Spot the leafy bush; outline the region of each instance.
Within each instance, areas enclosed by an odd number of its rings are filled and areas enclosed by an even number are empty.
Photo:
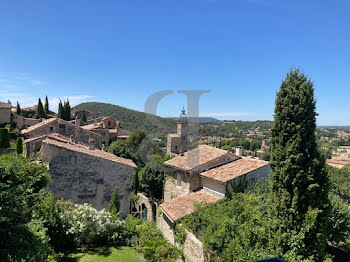
[[[135,246],[137,245],[136,240],[136,234],[137,236],[136,230],[137,226],[143,223],[143,221],[142,220],[138,218],[134,218],[130,215],[128,215],[125,220],[123,226],[123,232],[125,243],[126,245],[131,246]]]
[[[8,130],[5,128],[0,128],[0,148],[9,148],[10,146],[10,138]]]
[[[120,244],[123,240],[122,236],[123,224],[118,218],[104,209],[98,211],[89,204],[80,205],[74,205],[74,207],[63,210],[62,214],[63,226],[67,229],[66,233],[72,236],[77,246],[88,245],[116,244]]]
[[[330,191],[346,199],[350,200],[350,171],[347,166],[344,167],[340,169],[327,165],[327,170],[330,182]]]
[[[43,220],[39,219],[33,219],[25,225],[21,225],[14,227],[10,228],[10,237],[6,244],[6,248],[0,250],[0,260],[3,261],[55,261],[55,254],[52,248],[49,243],[49,239],[47,235],[47,230],[44,226]]]
[[[139,225],[135,227],[139,237],[139,245],[138,249],[143,253],[146,260],[151,262],[160,261],[171,261],[175,260],[181,255],[181,251],[174,246],[169,244],[163,237],[161,233],[157,228],[155,223],[153,221],[149,221]],[[163,246],[167,246],[169,248],[166,250],[164,250]]]
[[[334,194],[330,194],[329,196],[331,204],[331,208],[332,208],[329,219],[329,241],[334,244],[338,244],[341,242],[345,242],[349,240],[350,232],[350,210],[348,204],[344,201],[338,196]]]

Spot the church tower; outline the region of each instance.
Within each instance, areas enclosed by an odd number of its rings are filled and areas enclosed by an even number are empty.
[[[182,111],[181,115],[180,115],[177,127],[177,133],[180,137],[179,153],[183,153],[187,151],[187,147],[188,131],[188,121],[186,115],[185,110],[183,107]]]
[[[177,133],[173,134],[168,134],[167,149],[167,153],[168,155],[173,154],[182,154],[187,151],[188,147],[187,148],[188,132],[188,121],[186,116],[185,109],[183,108],[177,124]]]

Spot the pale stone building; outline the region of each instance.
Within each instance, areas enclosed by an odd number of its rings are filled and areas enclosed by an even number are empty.
[[[206,145],[199,145],[196,149],[189,151],[183,155],[178,156],[165,162],[164,165],[174,168],[174,172],[168,176],[165,182],[164,193],[164,203],[159,206],[162,211],[162,216],[158,218],[157,225],[167,239],[174,244],[174,239],[172,230],[177,222],[183,217],[192,213],[195,209],[195,204],[200,202],[209,203],[213,203],[224,198],[227,193],[231,193],[237,184],[242,184],[248,189],[252,187],[255,181],[266,178],[270,172],[270,168],[268,162],[250,158],[242,157],[240,148],[236,150],[237,155],[227,151]]]
[[[96,147],[98,147],[102,140],[102,136],[98,134],[81,128],[79,119],[77,120],[75,125],[71,123],[61,119],[57,118],[49,118],[51,119],[46,119],[39,123],[21,131],[21,132],[26,138],[31,140],[25,140],[25,142],[28,147],[27,154],[34,152],[38,152],[40,149],[41,143],[45,136],[51,135],[56,133],[69,139],[88,145],[90,141],[93,141]],[[36,149],[33,151],[29,150]]]
[[[101,150],[95,149],[93,144],[88,146],[71,142],[65,142],[56,138],[48,137],[42,143],[40,153],[43,159],[47,161],[52,180],[48,189],[52,191],[56,200],[61,198],[68,199],[77,204],[89,203],[96,209],[108,208],[110,200],[116,185],[118,189],[120,203],[120,209],[123,218],[130,213],[130,199],[132,188],[132,174],[136,166],[131,160],[119,157]]]
[[[185,110],[183,109],[178,121],[177,128],[177,133],[171,134],[168,135],[167,140],[167,153],[168,155],[175,154],[181,154],[187,151],[188,133],[188,121],[185,112]]]
[[[11,123],[11,108],[12,106],[10,102],[6,103],[0,102],[0,124],[6,124]]]

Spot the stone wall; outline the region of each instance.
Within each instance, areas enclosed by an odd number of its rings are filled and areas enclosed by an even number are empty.
[[[0,148],[0,155],[8,154],[16,152],[16,149],[14,148]]]
[[[170,201],[171,199],[188,193],[189,191],[188,181],[182,179],[187,177],[186,176],[184,172],[180,171],[177,171],[170,175],[167,175],[166,178],[164,186],[164,202]],[[182,186],[177,186],[177,175],[180,175],[182,180],[181,185]]]
[[[139,198],[137,202],[137,209],[140,215],[140,218],[150,221],[156,220],[157,204],[157,203],[150,200],[144,195],[142,193],[138,193],[138,196]],[[143,216],[143,208],[146,208],[147,210],[147,216],[145,219]],[[153,209],[152,206],[155,206]]]
[[[183,246],[183,250],[186,262],[204,262],[205,260],[203,245],[203,244],[200,240],[196,238],[196,236],[189,232],[188,232],[186,236],[185,241]]]
[[[36,124],[40,123],[43,120],[39,119],[31,118],[27,118],[23,116],[19,115],[15,113],[12,114],[13,118],[13,122],[17,123],[16,124],[16,127],[20,129],[27,128]]]
[[[164,213],[163,213],[158,216],[158,213],[157,216],[157,222],[156,220],[157,227],[162,233],[164,237],[168,240],[169,243],[174,244],[175,244],[175,241],[173,231],[172,229],[173,225],[169,220]]]
[[[219,193],[223,195],[225,195],[226,187],[227,186],[223,183],[221,183],[212,179],[205,177],[201,177],[201,183],[202,187],[207,188],[214,191]]]
[[[134,168],[128,165],[118,163],[105,159],[92,156],[47,143],[43,141],[40,153],[45,160],[49,160],[49,169],[52,179],[52,184],[48,187],[53,193],[56,200],[61,198],[68,199],[78,204],[89,203],[96,209],[108,208],[110,199],[115,189],[115,185],[118,185],[119,198],[121,202],[120,210],[123,212],[123,217],[130,213],[130,198],[132,186],[132,173]]]
[[[0,108],[0,124],[7,124],[11,122],[11,109],[9,108]]]

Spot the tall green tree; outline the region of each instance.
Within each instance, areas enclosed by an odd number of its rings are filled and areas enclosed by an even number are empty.
[[[16,150],[17,154],[22,154],[23,152],[23,139],[20,137],[19,136],[16,140]]]
[[[45,98],[44,111],[46,114],[49,114],[49,106],[48,97],[46,96]]]
[[[84,110],[82,116],[81,121],[86,122],[87,122],[87,117],[85,112]]]
[[[47,118],[47,116],[44,110],[43,105],[40,98],[39,98],[37,106],[36,112],[35,114],[36,118]]]
[[[63,111],[63,107],[61,99],[59,102],[58,109],[58,118],[63,119],[63,115],[64,115]]]
[[[133,175],[132,187],[132,191],[136,194],[138,193],[139,187],[139,175],[137,171],[135,171]]]
[[[0,128],[0,148],[9,148],[10,146],[10,136],[7,128]]]
[[[276,99],[274,120],[272,130],[272,140],[270,164],[272,169],[272,191],[275,199],[277,216],[280,220],[281,231],[285,236],[285,242],[280,244],[286,252],[292,248],[287,244],[287,239],[291,237],[294,232],[299,232],[306,218],[306,214],[310,208],[318,211],[318,216],[314,227],[305,235],[304,242],[304,247],[300,249],[300,255],[308,257],[313,255],[317,261],[322,261],[325,256],[326,234],[329,206],[328,196],[329,184],[327,174],[325,170],[325,162],[317,148],[315,132],[316,126],[316,101],[314,97],[314,88],[313,82],[298,69],[291,69],[282,83]]]
[[[64,120],[69,121],[71,120],[71,109],[70,104],[68,98],[67,101],[64,102],[63,109],[63,113],[62,115]]]
[[[115,187],[115,190],[111,198],[110,204],[109,208],[111,213],[113,214],[117,214],[119,212],[120,208],[120,203],[118,189],[117,184]]]
[[[16,113],[19,115],[21,115],[21,110],[19,102],[17,100],[17,106]]]

